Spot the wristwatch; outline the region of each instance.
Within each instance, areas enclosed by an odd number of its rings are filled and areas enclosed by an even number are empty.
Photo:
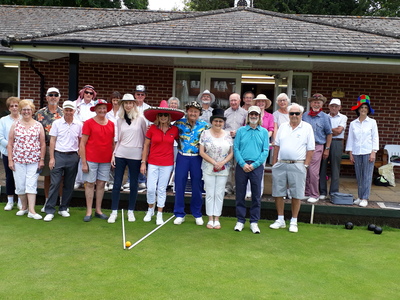
[[[307,168],[310,166],[305,164],[304,167]]]
[[[325,150],[330,150],[330,147],[326,147]]]

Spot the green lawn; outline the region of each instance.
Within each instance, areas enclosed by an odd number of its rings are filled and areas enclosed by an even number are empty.
[[[222,230],[212,230],[196,226],[192,217],[187,215],[186,222],[179,226],[173,224],[172,220],[132,250],[123,250],[122,239],[121,218],[114,224],[108,224],[105,220],[95,219],[88,223],[82,221],[85,212],[83,208],[71,208],[71,218],[63,218],[57,214],[52,223],[15,216],[16,209],[11,212],[0,211],[0,281],[0,299],[210,299],[214,298],[225,299],[398,299],[400,292],[399,242],[400,230],[385,227],[382,235],[376,235],[362,227],[346,231],[343,226],[299,224],[299,234],[288,233],[287,229],[273,230],[267,228],[272,221],[261,220],[259,224],[261,235],[252,234],[247,223],[243,232],[232,231],[236,220],[232,218],[221,218]],[[155,228],[155,221],[147,224],[142,221],[145,212],[136,212],[137,221],[133,223],[125,222],[127,239],[133,243]],[[165,214],[165,220],[171,215]]]

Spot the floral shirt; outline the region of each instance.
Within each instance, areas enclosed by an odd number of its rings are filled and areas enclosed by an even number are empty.
[[[18,119],[15,124],[13,149],[12,156],[14,162],[22,164],[32,164],[40,161],[41,148],[40,147],[40,128],[41,124],[39,122],[35,122],[35,124],[28,129],[24,127]]]
[[[209,125],[205,121],[198,119],[193,127],[192,127],[185,117],[175,122],[174,126],[178,127],[179,131],[180,145],[179,151],[182,151],[183,153],[198,154],[199,150],[198,145],[199,147],[200,136],[203,131],[209,128]]]
[[[225,131],[225,133],[222,137],[218,138],[212,136],[209,130],[205,130],[201,135],[200,144],[204,146],[205,152],[208,155],[212,158],[217,162],[224,160],[228,155],[230,150],[233,145],[233,141],[231,137],[229,132]],[[214,168],[212,164],[203,159],[201,168],[205,174],[209,175],[224,176],[228,176],[231,163],[229,162],[224,165],[225,169],[218,172],[213,171]]]
[[[46,145],[49,146],[50,138],[49,134],[52,126],[52,123],[57,119],[61,119],[59,118],[63,117],[63,112],[61,108],[57,107],[56,113],[54,113],[54,114],[49,111],[48,107],[44,107],[36,112],[34,118],[36,120],[40,123],[41,123],[44,129]]]

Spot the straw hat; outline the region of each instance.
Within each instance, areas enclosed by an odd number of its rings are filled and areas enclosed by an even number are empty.
[[[312,96],[313,97],[308,98],[308,102],[314,101],[317,100],[323,101],[323,104],[325,104],[327,100],[327,98],[322,95],[323,94],[317,93]]]
[[[211,103],[213,103],[215,100],[215,95],[208,90],[203,91],[205,92],[199,94],[197,97],[197,102],[201,102],[201,99],[204,94],[206,94],[210,95],[211,99]]]
[[[253,99],[254,103],[256,101],[264,101],[266,102],[266,106],[265,109],[268,109],[271,105],[272,104],[271,100],[267,98],[265,94],[258,94],[256,98]]]

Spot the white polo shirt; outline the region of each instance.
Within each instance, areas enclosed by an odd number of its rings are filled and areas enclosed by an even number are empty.
[[[78,151],[79,147],[79,139],[82,135],[82,129],[83,123],[78,120],[75,117],[70,125],[65,120],[63,116],[62,118],[55,120],[52,125],[49,135],[57,137],[55,146],[55,150],[62,152],[69,152]]]
[[[307,122],[301,121],[299,125],[294,129],[291,127],[289,122],[285,122],[279,126],[275,142],[275,145],[280,147],[278,155],[278,160],[305,160],[307,151],[315,150],[315,144],[314,133],[311,125]]]

